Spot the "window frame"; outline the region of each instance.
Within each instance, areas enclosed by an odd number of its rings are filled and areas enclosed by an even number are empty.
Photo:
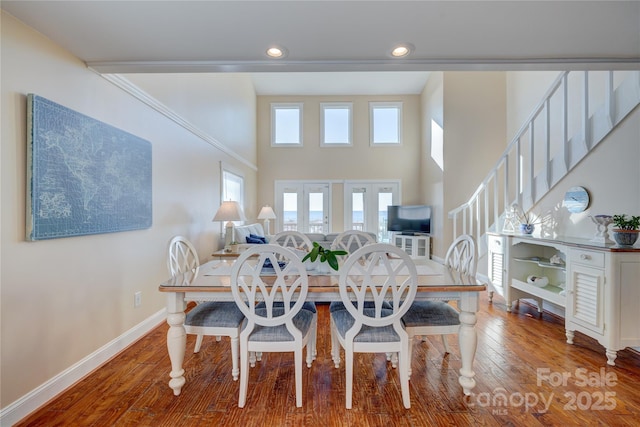
[[[244,203],[245,199],[245,178],[243,173],[237,169],[232,167],[225,163],[221,161],[220,176],[220,203],[231,200],[238,202],[238,203],[244,212],[245,207]],[[240,185],[240,200],[234,200],[229,197],[225,198],[226,194],[226,174],[232,175],[236,178]],[[234,225],[240,225],[243,221],[234,221]]]
[[[285,103],[270,103],[271,121],[270,119],[271,127],[271,147],[303,147],[303,127],[304,107],[303,102],[289,102]],[[277,110],[292,110],[294,109],[298,111],[298,143],[276,143],[277,117]]]
[[[320,102],[320,147],[353,147],[353,102]],[[347,134],[348,142],[326,142],[325,137],[325,111],[329,109],[348,109],[348,121],[347,125],[348,129]]]
[[[375,147],[388,146],[402,146],[403,140],[403,101],[371,101],[369,104],[370,132],[370,146]],[[375,109],[394,108],[397,110],[397,142],[390,141],[376,142],[375,139]]]

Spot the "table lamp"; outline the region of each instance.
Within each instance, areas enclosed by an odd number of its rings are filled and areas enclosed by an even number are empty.
[[[265,205],[267,206],[262,207],[260,212],[257,218],[259,219],[263,219],[264,220],[264,224],[265,234],[268,235],[270,234],[269,225],[269,221],[276,218],[275,212],[273,210],[269,205]]]
[[[233,221],[245,221],[245,217],[241,207],[236,201],[223,201],[212,221],[227,221],[225,225],[225,247],[228,247],[234,239],[234,225]]]

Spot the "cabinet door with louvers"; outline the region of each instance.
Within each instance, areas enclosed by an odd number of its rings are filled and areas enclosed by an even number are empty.
[[[605,294],[604,290],[605,282],[604,268],[597,268],[585,262],[575,262],[576,258],[588,261],[595,259],[580,253],[579,257],[572,256],[567,277],[567,288],[568,290],[566,312],[567,322],[587,329],[601,335],[604,333],[604,302]]]

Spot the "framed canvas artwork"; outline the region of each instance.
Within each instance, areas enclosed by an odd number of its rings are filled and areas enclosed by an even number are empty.
[[[149,228],[152,223],[152,148],[150,142],[41,97],[29,93],[27,100],[28,143],[26,240],[39,240]]]

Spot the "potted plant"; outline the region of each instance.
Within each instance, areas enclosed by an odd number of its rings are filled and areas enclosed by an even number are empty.
[[[631,216],[627,218],[626,214],[621,214],[612,216],[614,226],[613,230],[613,236],[618,245],[623,246],[633,246],[638,238],[638,233],[640,233],[640,216]]]
[[[326,249],[317,242],[312,242],[313,246],[310,252],[303,257],[302,261],[310,260],[311,262],[315,262],[318,258],[321,266],[326,262],[330,268],[337,271],[339,267],[338,256],[347,255],[348,252],[341,250],[332,250]]]

